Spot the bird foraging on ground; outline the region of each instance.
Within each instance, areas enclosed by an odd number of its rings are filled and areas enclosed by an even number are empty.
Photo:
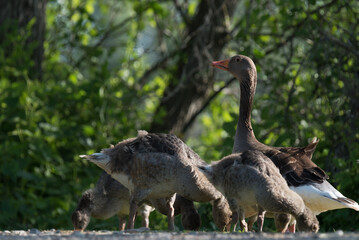
[[[206,164],[196,153],[178,138],[175,135],[147,133],[146,131],[139,131],[138,136],[123,141],[110,148],[104,149],[99,153],[95,153],[90,155],[81,155],[80,157],[87,159],[106,171],[110,175],[131,191],[131,198],[129,218],[129,228],[133,228],[137,206],[145,200],[164,198],[166,201],[168,224],[169,230],[174,230],[174,210],[173,205],[176,193],[189,200],[200,202],[212,202],[213,206],[214,220],[220,230],[223,230],[230,225],[231,213],[227,202],[222,194],[214,187],[197,167],[197,166]]]

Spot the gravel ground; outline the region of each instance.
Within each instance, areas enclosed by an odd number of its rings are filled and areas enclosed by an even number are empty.
[[[299,239],[307,240],[316,239],[346,239],[359,239],[359,232],[348,232],[338,231],[330,233],[320,233],[316,234],[308,233],[298,233],[294,234],[288,233],[283,234],[277,233],[230,233],[208,232],[171,232],[149,231],[142,229],[138,229],[134,231],[91,231],[79,232],[59,230],[52,230],[40,231],[37,229],[31,229],[27,231],[22,230],[8,231],[0,231],[0,239],[18,240],[23,239],[55,240],[59,239],[76,240],[90,239],[91,240],[116,240],[120,239],[131,240],[139,239],[154,240],[205,240],[210,239],[223,240],[246,239]]]

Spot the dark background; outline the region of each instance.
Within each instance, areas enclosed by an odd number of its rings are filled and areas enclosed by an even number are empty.
[[[54,228],[72,229],[70,217],[83,191],[94,186],[100,174],[99,168],[78,158],[78,154],[90,154],[119,141],[136,135],[138,128],[154,132],[171,132],[178,135],[207,161],[217,160],[231,152],[238,113],[239,85],[229,74],[212,68],[210,62],[241,53],[254,59],[258,72],[258,83],[252,116],[254,130],[258,139],[267,144],[277,146],[304,146],[315,136],[321,140],[312,159],[330,175],[330,182],[346,196],[359,202],[359,165],[359,120],[359,1],[273,0],[242,1],[202,0],[175,0],[153,1],[128,0],[80,1],[13,0],[0,2],[0,229]],[[354,210],[344,209],[320,214],[321,231],[345,230],[350,231],[359,229],[359,215]],[[214,230],[209,205],[198,205],[203,223],[203,230]],[[88,229],[117,229],[117,219],[106,221],[93,221]],[[166,229],[166,217],[154,212],[151,217],[151,229]],[[266,220],[267,230],[273,230],[273,225]]]

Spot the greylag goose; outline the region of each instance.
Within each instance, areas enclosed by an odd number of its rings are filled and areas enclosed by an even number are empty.
[[[230,155],[215,163],[208,166],[200,167],[212,183],[224,194],[228,201],[233,214],[232,216],[234,226],[240,220],[240,225],[243,231],[247,231],[247,225],[245,221],[245,217],[258,213],[259,218],[259,222],[263,222],[265,212],[268,211],[272,213],[289,214],[296,218],[298,230],[317,232],[319,229],[319,224],[314,214],[310,209],[306,207],[301,197],[289,188],[286,182],[273,162],[260,151],[248,151]],[[260,227],[259,231],[263,230]]]
[[[130,194],[128,189],[115,180],[109,175],[103,172],[100,177],[96,185],[93,189],[89,189],[84,192],[75,210],[72,215],[72,222],[75,230],[79,230],[81,231],[85,230],[89,223],[92,216],[93,217],[99,219],[107,219],[115,215],[117,215],[119,219],[119,230],[121,231],[125,229],[126,223],[126,218],[129,213]],[[150,213],[154,208],[146,204],[142,204],[138,211],[142,218],[142,227],[149,228],[149,217]]]
[[[102,172],[101,176],[96,184],[95,188],[86,190],[83,194],[75,210],[72,215],[72,222],[75,230],[85,230],[89,223],[91,217],[102,219],[107,219],[115,215],[119,217],[120,226],[119,227],[120,231],[125,230],[126,218],[129,213],[130,197],[130,193],[128,189],[105,172]],[[199,230],[201,223],[200,217],[192,201],[185,199],[179,195],[177,195],[174,204],[175,216],[181,214],[181,222],[184,229],[194,231]],[[154,210],[154,208],[162,214],[167,216],[167,210],[165,207],[165,199],[155,199],[155,200],[147,202],[141,205],[137,212],[142,218],[142,227],[149,228],[149,218],[150,212]]]
[[[330,210],[344,208],[350,208],[359,211],[359,206],[357,202],[344,196],[331,185],[327,180],[329,176],[311,160],[313,153],[318,142],[315,138],[307,147],[276,147],[268,146],[258,141],[254,134],[251,123],[251,110],[257,82],[257,74],[255,65],[250,58],[242,55],[238,55],[229,59],[213,62],[212,66],[231,73],[239,80],[241,93],[240,98],[240,107],[238,120],[233,149],[233,153],[242,152],[246,150],[256,150],[260,151],[270,158],[279,169],[291,189],[298,193],[303,199],[307,207],[311,209],[316,214]]]
[[[175,193],[177,193],[189,200],[200,202],[207,202],[212,201],[213,207],[213,217],[215,222],[220,230],[224,230],[224,228],[230,226],[231,213],[228,204],[223,196],[208,180],[204,175],[196,166],[206,164],[196,153],[178,138],[176,136],[167,134],[155,134],[144,131],[139,131],[138,136],[120,142],[115,146],[90,155],[79,156],[93,162],[130,190],[131,196],[129,219],[129,228],[133,228],[136,210],[139,203],[146,200],[165,198],[167,211],[168,225],[169,230],[174,230],[174,211],[173,206]]]

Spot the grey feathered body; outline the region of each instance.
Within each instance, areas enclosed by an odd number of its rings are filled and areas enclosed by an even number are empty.
[[[200,202],[206,202],[220,198],[221,195],[202,173],[194,166],[199,165],[206,165],[195,152],[174,135],[160,134],[143,134],[132,140],[121,142],[112,148],[103,150],[103,153],[109,156],[110,160],[105,170],[116,179],[119,174],[125,174],[134,186],[134,192],[140,195],[146,195],[146,198],[151,199],[166,197],[172,194],[177,193],[188,199]],[[121,183],[131,190],[132,186],[125,181]]]
[[[140,131],[138,137],[125,140],[111,148],[105,149],[98,153],[87,156],[83,156],[96,164],[131,191],[134,201],[140,202],[146,199],[150,199],[167,198],[177,193],[187,199],[199,202],[205,202],[214,201],[216,210],[223,219],[216,219],[219,228],[223,228],[226,223],[228,223],[231,215],[229,208],[222,194],[210,183],[206,177],[197,167],[207,165],[197,154],[177,137],[173,135],[148,133],[144,131]]]
[[[202,168],[212,182],[226,197],[231,207],[231,211],[238,211],[247,217],[257,214],[257,206],[261,209],[274,213],[284,213],[293,215],[296,219],[298,223],[298,228],[303,231],[317,231],[319,227],[318,222],[315,216],[305,205],[301,197],[289,188],[285,180],[281,175],[278,169],[271,160],[262,153],[258,151],[246,151],[239,154],[233,154],[226,157],[209,167]]]
[[[74,228],[84,230],[90,221],[90,216],[99,219],[107,219],[115,215],[119,216],[120,221],[128,216],[130,207],[130,193],[128,189],[105,172],[102,172],[101,176],[96,184],[95,188],[86,190],[83,194],[76,209],[75,210],[72,217]],[[182,224],[185,230],[198,230],[200,226],[200,217],[194,206],[192,201],[187,200],[177,194],[174,205],[175,215],[182,214]],[[139,208],[138,212],[142,217],[143,227],[148,227],[149,217],[150,212],[155,209],[161,213],[167,215],[166,203],[165,199],[162,198],[148,201]],[[85,221],[82,224],[81,221]]]
[[[109,175],[107,173],[103,172],[100,177],[94,188],[86,190],[83,194],[75,210],[72,215],[72,220],[74,228],[84,230],[90,222],[90,218],[93,217],[99,219],[107,219],[115,215],[119,216],[120,222],[125,223],[127,215],[129,214],[130,202],[130,194],[127,188],[114,179]],[[144,204],[139,208],[138,213],[142,216],[143,220],[148,222],[149,214],[154,208],[146,204]]]

